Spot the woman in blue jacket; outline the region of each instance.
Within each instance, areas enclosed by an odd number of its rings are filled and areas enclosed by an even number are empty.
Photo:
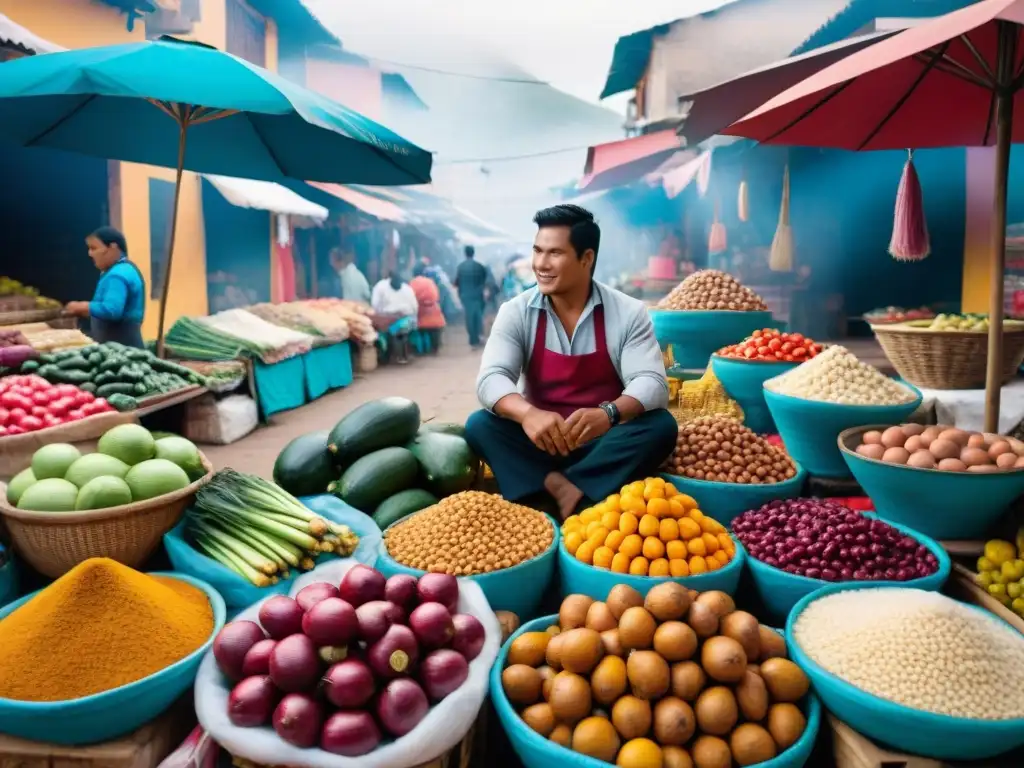
[[[144,346],[141,330],[145,309],[146,288],[144,279],[138,268],[128,259],[126,242],[122,233],[113,227],[101,227],[87,237],[86,242],[89,256],[101,274],[92,300],[71,302],[66,305],[66,311],[70,314],[90,319],[90,334],[97,343],[114,342],[140,348]]]

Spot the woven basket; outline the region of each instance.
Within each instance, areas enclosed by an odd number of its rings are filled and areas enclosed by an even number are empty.
[[[987,357],[987,331],[937,331],[900,324],[892,325],[870,325],[887,357],[898,373],[905,381],[922,388],[948,390],[985,388]],[[1024,358],[1024,326],[1004,326],[1002,373],[1002,385],[1014,378]]]
[[[375,344],[369,345],[360,344],[354,345],[355,365],[356,371],[362,373],[368,373],[377,369],[379,363],[378,356],[378,351]]]
[[[185,510],[193,502],[196,491],[211,480],[213,469],[206,456],[200,455],[207,474],[179,491],[146,501],[100,510],[64,513],[18,510],[6,502],[6,485],[0,483],[0,515],[5,523],[16,552],[36,570],[46,576],[56,579],[90,557],[107,557],[134,568],[140,567],[159,545],[164,534],[177,524]]]

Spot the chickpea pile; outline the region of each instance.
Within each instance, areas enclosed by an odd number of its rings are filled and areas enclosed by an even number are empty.
[[[505,500],[499,496],[481,492],[469,491],[452,495],[414,515],[390,529],[384,540],[390,556],[403,565],[425,571],[446,573],[458,576],[488,573],[514,566],[538,556],[551,546],[554,534],[552,524],[543,513]]]
[[[679,426],[676,449],[663,468],[669,473],[694,479],[728,483],[749,484],[774,484],[796,476],[796,469],[791,459],[779,448],[768,443],[749,429],[729,419],[710,416],[700,418]]]
[[[672,310],[718,310],[741,311],[767,311],[768,308],[763,299],[750,289],[742,285],[729,274],[716,270],[702,270],[692,274],[681,282],[664,298],[657,304],[658,308]]]

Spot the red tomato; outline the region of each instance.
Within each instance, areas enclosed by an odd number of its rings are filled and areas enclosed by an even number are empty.
[[[10,409],[8,424],[16,424],[28,414],[26,410],[20,407],[17,407]]]
[[[36,405],[43,406],[49,403],[54,396],[54,391],[52,390],[47,391],[44,390],[32,391],[31,398]]]
[[[97,412],[108,412],[114,410],[112,406],[108,402],[105,398],[97,398],[94,402],[100,410]]]
[[[744,351],[744,357],[749,359],[755,357],[756,352],[753,348],[747,347]]]
[[[72,398],[62,397],[52,401],[49,405],[49,412],[55,415],[62,415],[72,408],[75,404]]]
[[[26,431],[23,428],[15,424],[16,425],[8,425],[6,428],[6,435],[12,435],[22,434]]]
[[[39,405],[35,405],[31,410],[31,415],[41,418],[49,413],[47,407]]]
[[[9,411],[5,408],[0,408],[0,425],[5,425],[9,423],[10,415]]]
[[[792,353],[795,359],[801,359],[807,357],[807,349],[801,346],[795,348]]]
[[[86,415],[80,410],[76,409],[68,412],[65,418],[66,421],[74,421],[81,420]]]
[[[51,414],[47,414],[42,417],[46,428],[54,427],[59,426],[64,422],[59,418]]]
[[[35,431],[41,429],[43,426],[43,420],[37,417],[29,415],[20,420],[20,426],[26,431]]]
[[[782,348],[782,343],[780,339],[776,338],[772,338],[768,343],[768,347],[773,351],[776,351]]]
[[[34,390],[44,390],[49,389],[53,386],[47,380],[37,376],[29,376],[25,383],[26,386]]]
[[[70,384],[59,384],[52,389],[60,396],[69,397],[77,396],[81,391],[78,387]]]
[[[23,385],[12,388],[12,392],[21,396],[31,399],[35,391],[32,387]]]
[[[91,403],[96,399],[94,394],[90,392],[84,391],[79,391],[76,395],[77,402],[82,403]]]

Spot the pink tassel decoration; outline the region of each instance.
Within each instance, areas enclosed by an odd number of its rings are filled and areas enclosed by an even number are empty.
[[[908,150],[908,156],[899,185],[895,206],[893,231],[889,249],[890,254],[898,261],[920,261],[930,254],[930,242],[924,208],[922,191],[918,175],[914,166],[912,150]]]

